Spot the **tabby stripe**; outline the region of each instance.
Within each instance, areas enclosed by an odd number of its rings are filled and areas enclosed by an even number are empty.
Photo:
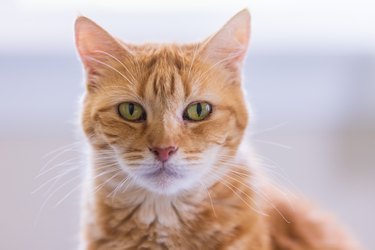
[[[158,83],[158,78],[155,76],[153,83],[153,92],[156,97],[158,93],[158,85],[157,87]]]
[[[139,156],[135,155],[136,156],[125,156],[126,159],[130,161],[133,160],[139,160],[143,159],[143,156]]]
[[[170,91],[172,96],[174,94],[175,90],[175,79],[174,72],[171,76],[171,80],[170,84],[171,90]]]

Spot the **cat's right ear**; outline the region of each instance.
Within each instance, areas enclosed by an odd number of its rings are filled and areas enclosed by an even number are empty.
[[[122,59],[130,56],[130,52],[106,31],[101,27],[91,20],[83,16],[79,16],[76,20],[75,25],[75,36],[76,46],[81,59],[88,76],[88,78],[94,80],[96,77],[101,75],[105,70],[109,70],[110,65],[109,62],[114,60]]]
[[[205,41],[203,51],[204,58],[208,60],[212,63],[216,65],[221,65],[225,68],[236,73],[240,72],[243,61],[246,55],[247,50],[250,37],[250,14],[247,8],[238,13],[233,17],[215,34],[211,37]]]

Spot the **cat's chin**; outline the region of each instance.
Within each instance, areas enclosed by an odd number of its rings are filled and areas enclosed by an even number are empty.
[[[192,178],[185,173],[183,173],[167,168],[159,168],[152,172],[148,172],[137,176],[136,180],[140,186],[144,187],[144,188],[153,193],[156,193],[160,195],[175,195],[181,192],[181,191],[189,189],[193,184]]]
[[[163,179],[167,179],[169,178],[173,179],[173,178],[177,179],[184,178],[184,174],[178,172],[170,168],[158,168],[153,171],[146,173],[143,176],[146,178],[155,179],[159,179],[159,178]]]
[[[189,187],[183,182],[186,182],[185,178],[180,178],[163,173],[155,176],[148,176],[141,179],[139,179],[140,184],[149,191],[153,193],[156,193],[160,195],[175,195]]]

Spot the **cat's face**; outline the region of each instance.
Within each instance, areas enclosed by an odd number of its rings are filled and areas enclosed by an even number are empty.
[[[190,45],[152,45],[132,46],[119,43],[103,30],[86,18],[79,18],[76,25],[78,49],[87,72],[87,92],[84,99],[83,118],[84,131],[99,154],[105,152],[106,157],[111,156],[118,164],[122,171],[138,185],[151,191],[164,194],[173,194],[197,185],[203,185],[206,180],[220,175],[220,161],[235,153],[247,124],[247,112],[243,97],[239,67],[245,54],[248,35],[248,13],[244,11],[237,15],[219,32],[212,38],[200,44]]]

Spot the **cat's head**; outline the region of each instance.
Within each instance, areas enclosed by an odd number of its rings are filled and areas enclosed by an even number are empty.
[[[158,193],[171,194],[200,185],[213,178],[219,178],[222,168],[228,165],[219,164],[234,155],[241,141],[248,119],[241,83],[241,66],[247,50],[250,28],[250,17],[247,10],[243,10],[235,16],[214,35],[200,43],[186,45],[168,44],[154,44],[132,45],[119,41],[86,17],[79,17],[76,22],[76,44],[87,75],[86,93],[84,98],[82,120],[84,131],[97,154],[115,160],[120,169],[139,186]]]

